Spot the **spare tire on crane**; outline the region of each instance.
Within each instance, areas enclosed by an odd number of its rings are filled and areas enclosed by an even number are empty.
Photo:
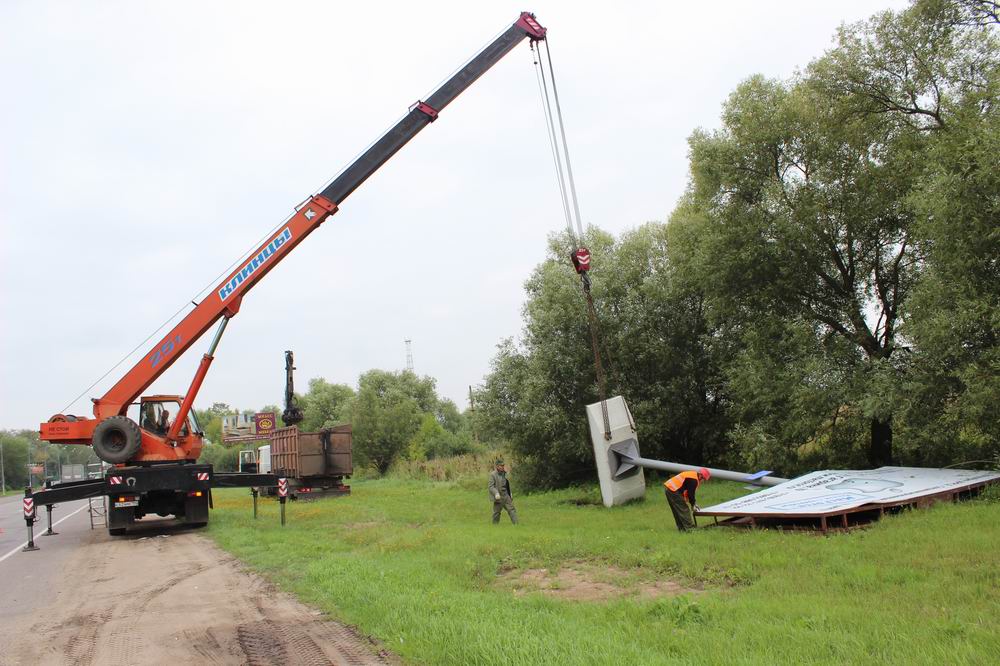
[[[92,447],[96,455],[103,461],[114,464],[124,463],[131,459],[140,448],[141,440],[141,432],[139,426],[127,416],[113,416],[104,420],[96,426],[92,438]]]

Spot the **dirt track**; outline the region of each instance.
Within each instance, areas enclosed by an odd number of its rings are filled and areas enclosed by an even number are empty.
[[[156,530],[143,535],[116,540],[98,533],[77,548],[61,571],[62,591],[54,600],[39,604],[31,613],[9,618],[0,628],[0,665],[66,664],[80,665],[213,664],[300,664],[304,665],[397,663],[350,628],[324,619],[321,615],[247,571],[205,538],[190,532]]]

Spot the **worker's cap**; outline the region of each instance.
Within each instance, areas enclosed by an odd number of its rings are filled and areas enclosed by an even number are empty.
[[[498,466],[504,465],[505,464],[503,459],[501,458],[497,458],[495,461],[495,465]]]
[[[698,470],[698,474],[700,475],[706,480],[710,479],[711,475],[711,474],[708,468],[703,467]]]

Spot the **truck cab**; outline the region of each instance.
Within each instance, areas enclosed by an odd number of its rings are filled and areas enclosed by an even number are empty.
[[[270,445],[259,446],[256,451],[252,450],[243,450],[239,452],[239,471],[245,473],[255,473],[268,474],[271,470]]]
[[[272,466],[271,463],[271,445],[265,445],[258,448],[258,473],[271,473]]]

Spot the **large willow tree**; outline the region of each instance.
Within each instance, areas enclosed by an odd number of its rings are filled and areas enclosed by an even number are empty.
[[[912,364],[913,338],[905,334],[910,295],[927,266],[934,225],[928,218],[950,195],[943,191],[934,196],[929,184],[940,183],[941,159],[948,160],[948,145],[995,114],[997,44],[976,3],[919,2],[905,12],[886,12],[840,31],[837,46],[789,82],[753,77],[738,87],[726,103],[720,130],[695,132],[690,141],[692,182],[688,198],[674,215],[674,224],[689,227],[677,236],[688,241],[675,258],[709,293],[717,314],[731,323],[733,332],[751,338],[762,326],[773,327],[775,319],[810,330],[816,341],[814,350],[839,371],[840,399],[829,415],[831,421],[845,414],[862,414],[869,422],[868,462],[874,465],[893,462],[893,417],[904,408],[903,382]],[[975,224],[960,211],[951,210],[947,222],[955,228]]]

